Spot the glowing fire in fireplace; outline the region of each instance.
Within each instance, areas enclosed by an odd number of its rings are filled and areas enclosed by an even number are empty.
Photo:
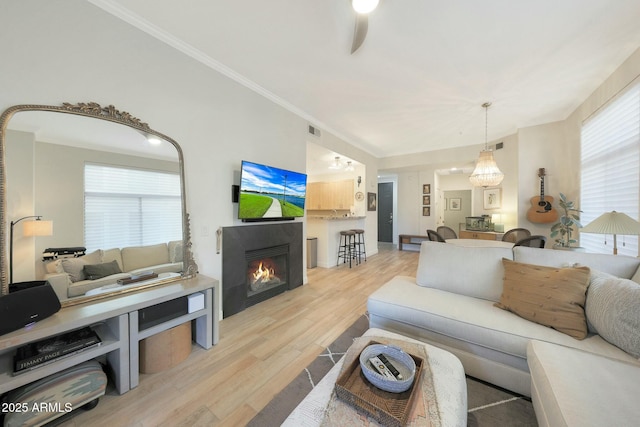
[[[264,262],[260,261],[259,265],[251,275],[251,280],[250,287],[254,292],[262,287],[274,284],[280,284],[281,280],[276,274],[274,268],[268,265]]]
[[[259,266],[253,274],[254,282],[268,282],[274,279],[271,278],[276,278],[274,268],[269,268],[263,267],[263,262],[260,262]]]

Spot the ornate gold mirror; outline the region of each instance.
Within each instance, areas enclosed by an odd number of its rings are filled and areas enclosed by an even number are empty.
[[[0,224],[0,245],[3,255],[0,267],[1,293],[8,294],[11,283],[47,280],[53,287],[64,306],[86,302],[192,277],[198,272],[191,251],[189,220],[186,208],[183,154],[178,142],[152,129],[137,118],[112,106],[103,107],[96,103],[65,104],[61,106],[19,105],[8,108],[0,117]],[[47,222],[46,235],[30,231]]]

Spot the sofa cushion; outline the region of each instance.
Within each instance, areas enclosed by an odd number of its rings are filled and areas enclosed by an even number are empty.
[[[167,243],[160,243],[162,244],[134,247],[128,247],[121,249],[122,260],[123,264],[123,271],[128,272],[138,269],[152,266],[160,264],[165,264],[169,263],[169,255]]]
[[[636,426],[640,417],[640,405],[632,403],[640,393],[640,364],[626,361],[616,360],[579,350],[537,341],[531,341],[527,350],[527,358],[532,380],[532,401],[539,426]]]
[[[430,241],[426,241],[421,244],[420,260],[417,272],[416,283],[421,286],[439,289],[469,296],[497,302],[502,292],[503,268],[501,258],[512,258],[512,248],[486,247],[465,247]]]
[[[148,270],[153,270],[153,272],[157,274],[166,273],[178,273],[183,271],[183,265],[182,261],[177,263],[159,264],[158,265],[148,266],[138,269],[126,272],[131,275],[141,274],[150,271]]]
[[[513,255],[512,259],[519,262],[552,267],[568,267],[576,265],[582,265],[620,277],[629,279],[635,274],[640,265],[640,258],[618,255],[587,253],[583,252],[559,250],[543,249],[518,246],[513,248]]]
[[[630,280],[620,278],[594,271],[587,295],[586,306],[586,314],[589,322],[602,337],[609,342],[636,357],[640,359],[640,285]]]
[[[526,370],[526,348],[529,341],[534,339],[581,349],[621,360],[634,361],[633,357],[607,342],[598,335],[589,335],[585,340],[578,340],[551,328],[529,321],[510,312],[495,307],[491,301],[460,295],[442,290],[422,287],[415,285],[415,278],[398,275],[370,295],[367,306],[370,315],[380,321],[375,326],[387,329],[386,324],[400,324],[423,330],[424,334],[413,337],[418,338],[435,334],[439,335],[438,341],[445,341],[452,346],[468,351],[471,347],[474,353],[504,363],[512,363],[512,359],[504,358],[504,355],[511,355],[521,359],[521,364],[511,366]]]
[[[114,274],[120,273],[122,272],[116,260],[106,263],[87,265],[84,266],[84,273],[87,280],[94,280],[98,279]]]
[[[499,302],[495,306],[512,312],[526,319],[555,329],[577,339],[584,339],[587,335],[587,325],[584,309],[586,297],[586,291],[589,284],[590,272],[589,267],[556,268],[516,262],[508,259],[503,259],[504,273],[504,289]]]
[[[114,260],[117,262],[122,272],[123,270],[124,272],[124,267],[122,259],[121,252],[120,248],[111,248],[113,249],[104,250],[103,257],[103,263],[110,262]]]
[[[64,270],[62,266],[62,260],[60,259],[56,259],[54,260],[45,262],[45,270],[47,274],[55,274],[64,273]]]

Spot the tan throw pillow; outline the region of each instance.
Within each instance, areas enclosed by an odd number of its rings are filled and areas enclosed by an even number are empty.
[[[587,335],[587,326],[584,308],[586,299],[586,292],[590,278],[590,269],[586,267],[560,268],[549,267],[520,263],[503,258],[504,273],[503,290],[500,300],[495,306],[512,312],[525,319],[550,327],[577,339],[584,339]]]

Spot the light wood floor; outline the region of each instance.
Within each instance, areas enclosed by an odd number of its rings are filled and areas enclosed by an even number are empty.
[[[172,369],[161,373],[142,375],[138,387],[121,396],[113,390],[103,397],[95,409],[84,412],[65,423],[65,426],[243,426],[325,348],[359,317],[365,312],[367,296],[395,275],[415,275],[419,253],[380,247],[380,253],[368,258],[367,262],[349,269],[347,265],[329,269],[317,268],[308,270],[308,284],[247,309],[220,322],[220,342],[207,352],[196,345],[188,359]]]

